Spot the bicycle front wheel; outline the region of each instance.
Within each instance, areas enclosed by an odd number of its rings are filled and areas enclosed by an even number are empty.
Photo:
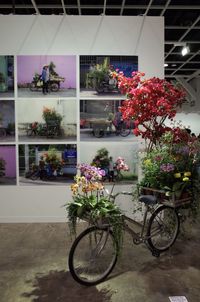
[[[148,227],[147,232],[147,241],[150,247],[153,251],[163,252],[169,249],[174,243],[177,237],[179,230],[180,223],[179,218],[179,217],[176,210],[172,207],[163,205],[163,206],[159,207],[152,215],[150,218]]]
[[[117,259],[117,251],[115,242],[112,233],[109,228],[100,229],[100,228],[93,226],[84,231],[77,237],[72,246],[69,254],[69,258],[68,262],[70,271],[74,279],[81,284],[86,285],[93,285],[97,284],[102,281],[110,274],[114,267],[116,263]]]

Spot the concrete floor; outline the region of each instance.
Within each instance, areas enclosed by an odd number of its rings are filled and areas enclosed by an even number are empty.
[[[41,89],[37,91],[30,91],[30,89],[28,88],[18,88],[18,98],[49,98],[66,97],[76,97],[76,89],[60,89],[59,91],[55,92],[51,92],[46,95],[43,94]]]
[[[71,243],[69,231],[67,224],[62,223],[58,224],[0,224],[0,302],[75,302],[105,302],[165,302],[169,301],[169,296],[185,296],[189,302],[200,302],[200,258],[199,254],[200,246],[199,227],[186,239],[179,238],[171,250],[161,255],[161,258],[154,258],[144,245],[134,246],[129,236],[125,237],[123,252],[121,258],[118,262],[113,272],[107,280],[97,286],[89,287],[85,287],[78,284],[74,281],[68,271],[67,258]],[[83,227],[83,225],[79,225],[79,232]]]

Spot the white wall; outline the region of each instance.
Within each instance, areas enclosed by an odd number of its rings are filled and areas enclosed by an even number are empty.
[[[163,66],[164,62],[164,17],[144,17],[140,16],[136,17],[108,16],[36,16],[0,16],[0,39],[1,43],[0,52],[1,55],[62,55],[66,54],[87,55],[138,55],[139,59],[139,70],[145,72],[147,77],[157,76],[163,78],[164,76]],[[0,186],[0,222],[32,222],[55,221],[66,221],[66,215],[65,210],[61,206],[71,198],[69,186],[33,186]],[[79,90],[77,96],[77,122],[79,125]],[[81,148],[78,134],[78,161],[80,160]],[[77,68],[77,83],[79,83],[78,72],[78,65]],[[15,88],[17,82],[15,77]],[[16,103],[20,100],[15,99]]]

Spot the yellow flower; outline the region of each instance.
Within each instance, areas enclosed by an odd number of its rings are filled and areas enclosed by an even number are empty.
[[[184,177],[183,180],[185,182],[189,181],[190,179],[188,177]]]
[[[184,172],[184,176],[186,177],[190,177],[191,176],[191,172]]]
[[[79,188],[78,184],[72,184],[71,186],[71,190],[73,194],[76,194],[78,191],[78,186]]]
[[[144,162],[144,165],[147,166],[151,165],[152,163],[150,159],[146,159]]]
[[[181,173],[175,173],[174,176],[176,178],[180,178],[181,177]]]

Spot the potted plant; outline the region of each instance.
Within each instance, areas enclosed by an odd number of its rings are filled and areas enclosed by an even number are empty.
[[[75,232],[77,219],[87,220],[91,224],[95,224],[101,227],[103,223],[109,224],[112,229],[115,242],[119,252],[121,248],[123,228],[122,230],[122,215],[121,211],[118,206],[117,206],[109,200],[109,196],[106,196],[103,184],[101,182],[102,176],[104,176],[105,172],[99,168],[85,164],[78,165],[81,175],[75,175],[75,183],[71,185],[71,188],[73,201],[66,204],[66,209],[68,213],[68,218],[71,226],[71,230]]]

